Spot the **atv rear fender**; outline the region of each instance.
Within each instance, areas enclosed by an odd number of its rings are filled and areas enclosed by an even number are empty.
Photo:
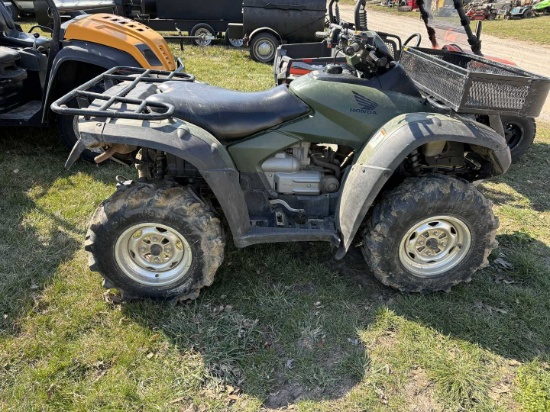
[[[45,107],[49,107],[50,103],[55,99],[82,84],[77,82],[70,81],[78,75],[86,76],[84,80],[89,80],[107,69],[117,66],[122,66],[139,67],[137,61],[130,55],[122,51],[103,45],[73,41],[70,45],[66,46],[56,55],[49,74],[48,84],[45,100]],[[49,114],[49,110],[44,110],[44,120]],[[74,65],[79,64],[80,70]],[[90,70],[90,68],[97,68],[97,70]],[[90,72],[85,75],[81,72]]]
[[[115,143],[147,148],[166,152],[178,157],[190,163],[197,168],[213,192],[221,206],[231,229],[234,238],[239,238],[250,229],[250,223],[247,206],[239,181],[239,174],[230,156],[224,146],[213,136],[205,130],[194,125],[176,120],[151,121],[120,119],[110,121],[106,123],[81,119],[79,125],[80,139],[74,149],[68,161],[68,166],[77,159],[84,148],[96,146],[102,142],[114,144]]]
[[[455,118],[440,114],[422,113],[400,115],[391,120],[378,130],[357,155],[351,169],[345,178],[342,194],[336,212],[336,222],[342,241],[335,253],[335,258],[342,258],[346,253],[369,209],[376,199],[395,170],[412,151],[429,142],[442,141],[453,141],[486,148],[484,155],[492,166],[487,177],[503,174],[511,164],[510,152],[503,137],[491,129],[469,119]]]

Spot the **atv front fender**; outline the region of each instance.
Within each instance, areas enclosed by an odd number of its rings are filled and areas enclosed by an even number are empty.
[[[358,154],[343,183],[342,195],[336,210],[336,222],[342,241],[335,253],[336,258],[342,258],[346,253],[354,237],[368,210],[396,169],[412,151],[431,141],[453,141],[486,148],[486,156],[493,166],[486,177],[503,174],[511,164],[510,152],[503,137],[488,127],[465,118],[452,118],[446,115],[427,113],[400,114],[378,130]]]
[[[231,229],[234,238],[240,237],[250,229],[250,221],[244,196],[239,183],[239,174],[230,156],[224,146],[211,134],[195,125],[176,120],[150,121],[121,119],[111,120],[108,123],[81,119],[79,125],[80,139],[71,154],[67,164],[77,159],[81,151],[87,147],[97,146],[101,143],[122,144],[152,149],[169,153],[190,163],[197,168],[213,192],[221,206]]]

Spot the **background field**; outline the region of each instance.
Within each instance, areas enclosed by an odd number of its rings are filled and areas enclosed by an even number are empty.
[[[513,20],[508,20],[499,18],[493,21],[483,21],[483,28],[482,33],[492,35],[500,38],[512,40],[520,40],[550,46],[550,16],[541,16],[536,18]],[[368,2],[367,10],[381,11],[420,20],[420,12],[399,12],[397,7],[388,7],[380,6],[380,1]],[[353,6],[356,4],[355,0],[340,0],[340,4],[346,6]],[[471,27],[475,28],[476,22],[472,22]]]
[[[550,197],[547,187],[550,176],[550,126],[540,124],[536,143],[526,156],[505,175],[479,187],[494,203],[501,225],[498,236],[500,247],[491,257],[491,267],[477,274],[471,284],[457,286],[450,294],[402,295],[379,284],[369,272],[356,246],[342,262],[332,261],[328,245],[308,243],[254,246],[240,251],[228,243],[225,260],[214,283],[194,303],[175,305],[146,301],[121,304],[114,293],[103,294],[98,275],[88,272],[83,242],[88,220],[98,203],[113,191],[115,175],[135,176],[134,169],[111,164],[99,168],[79,161],[70,172],[62,168],[68,152],[58,144],[55,130],[1,129],[0,148],[0,410],[255,410],[282,407],[306,411],[427,410],[544,411],[550,409],[550,252]],[[188,69],[200,80],[239,90],[260,90],[272,86],[271,67],[250,62],[247,51],[215,47],[203,48],[187,47],[184,57]]]

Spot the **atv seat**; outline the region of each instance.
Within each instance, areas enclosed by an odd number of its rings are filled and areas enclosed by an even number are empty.
[[[13,21],[12,17],[1,1],[0,2],[0,45],[10,47],[32,47],[36,44],[36,47],[42,47],[48,51],[50,47],[51,39],[46,38],[41,36],[36,38],[33,34],[25,33],[21,31],[19,26]]]
[[[174,117],[194,124],[206,130],[224,143],[245,137],[308,113],[309,107],[289,92],[286,86],[280,86],[266,91],[256,92],[243,92],[233,91],[200,83],[188,82],[166,82],[159,87],[164,92],[147,97],[147,102],[168,103],[175,107]]]

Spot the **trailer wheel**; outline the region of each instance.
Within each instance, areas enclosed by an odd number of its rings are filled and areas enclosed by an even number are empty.
[[[250,54],[253,60],[262,63],[271,63],[274,59],[279,42],[277,38],[273,34],[266,32],[262,32],[255,35],[250,42]]]
[[[205,23],[199,23],[192,28],[190,34],[192,36],[216,36],[216,33],[213,28],[209,25]],[[194,39],[194,43],[199,46],[207,46],[212,43],[212,39]]]
[[[227,32],[225,35],[225,39],[226,45],[236,48],[240,48],[243,47],[244,43],[244,41],[241,37],[241,39],[235,38],[231,38],[227,37]]]

